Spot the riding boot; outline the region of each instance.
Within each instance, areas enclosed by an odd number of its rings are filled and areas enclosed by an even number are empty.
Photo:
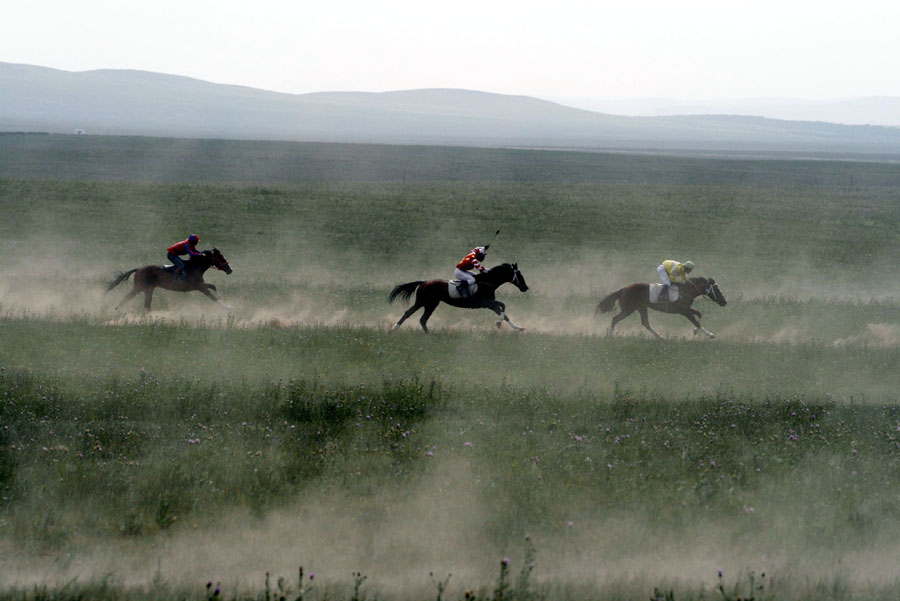
[[[465,280],[461,280],[458,290],[461,298],[468,298],[471,294],[469,286],[469,282]]]

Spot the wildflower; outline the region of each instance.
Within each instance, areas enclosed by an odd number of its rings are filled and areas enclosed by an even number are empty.
[[[472,447],[472,443],[468,441],[464,442],[464,447]]]
[[[504,566],[508,566],[510,562],[510,560],[508,557],[504,557],[502,561],[502,563]]]

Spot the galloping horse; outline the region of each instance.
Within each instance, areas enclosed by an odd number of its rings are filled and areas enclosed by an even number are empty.
[[[415,291],[416,297],[414,305],[406,311],[397,323],[392,326],[392,331],[398,328],[403,322],[420,308],[424,308],[424,313],[420,319],[423,330],[428,331],[426,323],[441,301],[456,307],[473,309],[488,308],[494,311],[500,318],[496,325],[499,329],[505,320],[516,330],[521,331],[525,329],[511,321],[505,313],[505,304],[495,299],[496,288],[507,282],[515,284],[522,292],[528,291],[528,287],[516,264],[504,263],[476,276],[477,289],[472,296],[463,298],[450,297],[450,287],[454,285],[445,280],[435,279],[424,281],[416,281],[396,286],[389,296],[389,303],[400,297],[407,301]]]
[[[185,264],[186,274],[181,280],[175,279],[174,266],[165,267],[154,265],[149,265],[124,272],[116,272],[116,277],[108,284],[106,289],[107,293],[134,274],[134,282],[133,289],[114,307],[118,310],[121,305],[141,292],[145,295],[144,305],[146,310],[150,312],[153,293],[156,287],[179,292],[199,291],[212,300],[228,308],[233,308],[221,301],[219,297],[210,291],[217,291],[216,286],[203,282],[203,274],[211,267],[221,270],[228,274],[232,274],[232,269],[226,259],[218,249],[202,251],[202,255],[193,257]]]
[[[646,283],[636,283],[625,287],[607,296],[600,301],[596,310],[596,314],[611,312],[617,300],[621,311],[613,317],[607,334],[612,335],[616,324],[635,311],[639,312],[642,325],[658,338],[663,338],[649,325],[647,308],[666,313],[675,313],[685,316],[695,327],[695,335],[701,331],[711,338],[715,338],[714,334],[701,326],[699,320],[701,313],[690,306],[698,296],[705,296],[724,307],[727,302],[714,279],[710,278],[695,277],[682,284],[671,284],[679,289],[679,296],[676,301],[650,303],[650,285]]]

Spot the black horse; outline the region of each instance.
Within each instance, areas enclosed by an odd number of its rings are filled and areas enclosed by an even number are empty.
[[[167,267],[152,265],[132,269],[126,272],[116,272],[116,278],[107,284],[107,293],[134,274],[134,288],[114,307],[118,310],[121,305],[141,292],[145,295],[144,307],[150,312],[153,293],[156,287],[179,292],[199,291],[212,300],[230,309],[217,295],[216,286],[203,282],[203,274],[211,267],[231,274],[233,270],[218,248],[202,251],[201,256],[195,256],[185,263],[185,273],[183,278],[176,279],[174,267]]]
[[[613,335],[616,324],[635,311],[640,314],[642,325],[658,338],[662,337],[650,327],[647,311],[648,308],[658,311],[683,315],[695,326],[695,335],[701,331],[711,338],[715,338],[714,334],[701,326],[699,320],[701,313],[690,306],[698,296],[706,296],[721,306],[725,306],[727,302],[714,279],[710,278],[696,277],[683,284],[671,284],[679,289],[679,297],[676,301],[651,303],[649,296],[650,285],[646,283],[635,283],[610,294],[600,301],[596,310],[597,314],[611,312],[618,300],[620,312],[612,318],[608,334]]]
[[[454,285],[446,280],[436,279],[425,281],[416,281],[396,286],[389,296],[389,303],[400,297],[408,301],[414,292],[416,296],[414,305],[403,314],[399,321],[392,326],[391,330],[397,329],[403,322],[420,308],[424,308],[424,313],[420,319],[423,330],[428,331],[426,323],[441,301],[456,307],[473,309],[488,308],[494,311],[500,318],[496,325],[499,329],[505,320],[516,330],[521,331],[525,329],[511,321],[505,313],[505,304],[495,299],[496,289],[504,283],[513,283],[523,292],[527,291],[528,287],[516,264],[504,263],[489,270],[485,273],[476,275],[477,290],[472,296],[460,298],[451,296],[450,287]]]

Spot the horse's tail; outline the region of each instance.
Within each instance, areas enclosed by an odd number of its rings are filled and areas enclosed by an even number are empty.
[[[612,311],[616,303],[619,299],[619,297],[624,288],[622,288],[608,295],[599,302],[595,311],[595,315],[602,313],[607,313]]]
[[[390,294],[389,299],[389,303],[393,303],[398,297],[408,302],[410,298],[415,291],[425,281],[415,281],[403,284],[402,284],[395,287]]]
[[[108,283],[105,292],[107,293],[121,283],[129,278],[132,274],[138,270],[138,268],[134,268],[126,272],[116,271],[114,273],[114,279]]]

